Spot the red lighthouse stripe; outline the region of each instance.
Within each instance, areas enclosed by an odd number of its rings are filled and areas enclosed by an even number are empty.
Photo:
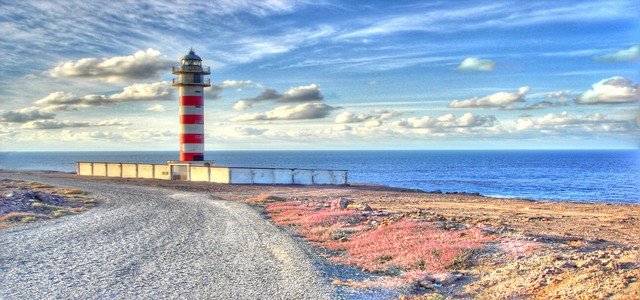
[[[181,124],[203,124],[204,122],[204,116],[202,115],[180,115],[180,120]]]
[[[191,144],[204,143],[204,135],[202,134],[181,134],[180,137],[180,143],[183,144]]]
[[[183,161],[202,161],[204,156],[203,153],[186,153],[181,151],[180,154],[180,160]]]
[[[203,97],[201,96],[180,96],[180,105],[195,106],[203,106]]]

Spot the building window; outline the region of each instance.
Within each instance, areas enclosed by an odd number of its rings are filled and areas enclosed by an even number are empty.
[[[202,78],[201,74],[194,74],[194,83],[202,83]]]

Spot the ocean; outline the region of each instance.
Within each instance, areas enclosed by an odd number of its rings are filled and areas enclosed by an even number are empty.
[[[302,168],[347,169],[351,183],[370,183],[431,191],[480,193],[489,196],[521,198],[536,200],[553,200],[630,203],[640,203],[640,150],[586,150],[488,151],[208,151],[204,157],[219,165],[234,166]],[[176,151],[157,152],[0,152],[0,169],[75,171],[75,161],[139,162],[162,163],[177,159]]]

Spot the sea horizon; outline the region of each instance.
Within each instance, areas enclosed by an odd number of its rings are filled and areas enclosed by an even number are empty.
[[[446,192],[479,193],[485,196],[505,198],[518,198],[534,200],[618,203],[640,203],[640,188],[636,174],[640,174],[640,149],[598,149],[492,150],[407,150],[214,150],[205,152],[205,159],[212,161],[217,165],[239,167],[292,168],[320,168],[349,170],[349,183],[386,185],[391,187],[417,189],[427,192],[438,191]],[[0,169],[17,170],[35,170],[73,172],[77,161],[131,162],[136,163],[165,163],[169,160],[176,160],[178,155],[176,151],[35,151],[31,152],[0,152]],[[577,174],[584,179],[576,178]]]

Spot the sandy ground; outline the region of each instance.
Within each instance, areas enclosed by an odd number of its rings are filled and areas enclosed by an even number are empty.
[[[204,183],[131,179],[118,179],[93,177],[92,181],[167,188],[190,192],[206,192],[216,199],[242,201],[258,195],[272,195],[285,198],[324,201],[342,196],[360,204],[367,204],[375,210],[390,212],[390,218],[417,218],[432,222],[437,222],[446,228],[460,226],[481,226],[487,235],[494,236],[495,241],[481,250],[471,254],[463,264],[457,265],[453,271],[464,275],[461,280],[450,285],[428,289],[418,287],[410,292],[411,296],[480,299],[640,299],[640,205],[549,202],[490,198],[476,195],[456,194],[436,194],[374,186],[362,185],[343,187],[259,186],[227,185]],[[50,178],[79,178],[72,174],[51,173],[38,175]],[[1,171],[0,176],[13,173],[8,171]]]

